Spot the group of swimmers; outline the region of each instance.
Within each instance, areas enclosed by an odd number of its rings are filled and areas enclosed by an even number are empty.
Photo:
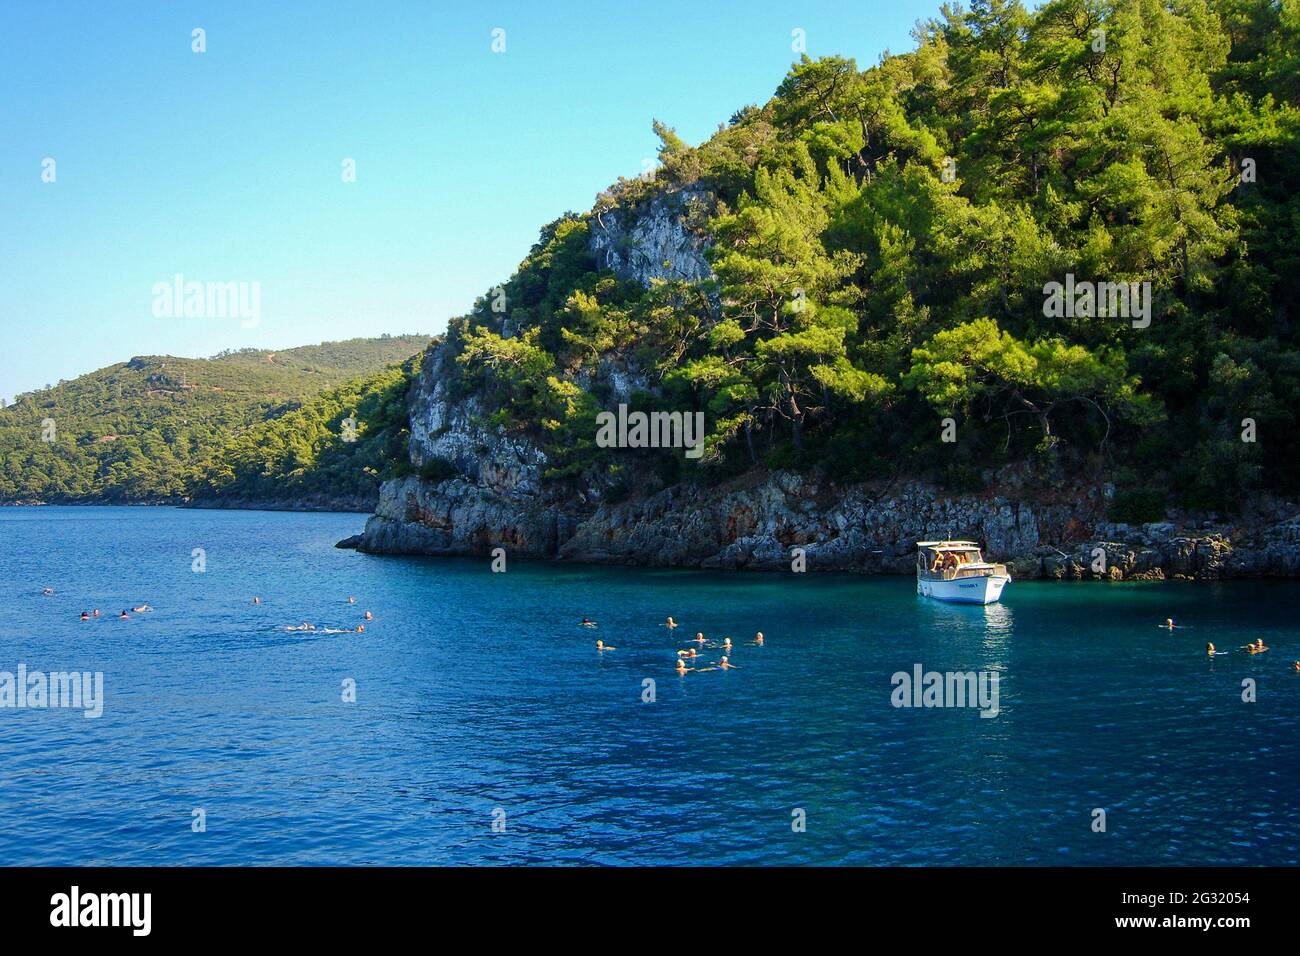
[[[1248,654],[1256,654],[1265,652],[1269,649],[1261,638],[1242,647]],[[1172,631],[1181,627],[1168,617],[1165,622],[1158,626]],[[1207,655],[1212,657],[1225,652],[1218,651],[1212,642],[1207,642],[1206,649]],[[1295,670],[1300,673],[1300,661],[1296,661]]]
[[[97,608],[90,612],[83,610],[80,615],[80,621],[88,621],[101,616],[101,611]],[[146,603],[132,608],[129,611],[136,613],[147,613],[155,609]],[[118,616],[119,620],[125,620],[130,618],[130,614],[127,609],[123,609]]]
[[[702,672],[716,670],[741,669],[730,662],[730,655],[734,646],[731,637],[724,637],[719,647],[723,651],[719,660],[707,667],[688,667],[685,662],[699,658],[699,652],[707,643],[705,636],[702,632],[697,632],[693,641],[698,647],[678,650],[675,670],[680,675],[692,672]],[[612,651],[618,649],[598,639],[595,644],[598,652]],[[670,615],[663,626],[672,631],[680,625]],[[764,646],[765,641],[762,632],[757,632],[754,641],[750,642],[753,646]],[[599,624],[584,616],[579,626],[594,628]]]
[[[680,676],[690,672],[702,672],[717,669],[725,670],[732,669],[739,669],[738,665],[730,664],[730,655],[733,649],[733,643],[730,637],[724,637],[720,646],[724,652],[714,666],[699,668],[686,667],[686,661],[695,659],[700,656],[696,647],[677,651],[676,671]],[[703,648],[706,643],[705,635],[701,632],[697,632],[692,642]],[[750,642],[752,646],[764,646],[765,641],[762,632],[757,632],[754,641]],[[664,626],[677,627],[676,623],[669,618],[670,623]]]
[[[323,634],[358,633],[365,633],[365,627],[362,623],[352,628],[332,628],[328,627],[318,628],[307,621],[297,625],[284,626],[283,630],[290,632],[309,632]],[[363,616],[365,621],[369,622],[374,620],[373,612],[366,610]],[[261,605],[263,600],[258,596],[254,596],[251,601],[255,605]],[[350,605],[356,605],[356,600],[354,596],[349,596],[346,601]]]

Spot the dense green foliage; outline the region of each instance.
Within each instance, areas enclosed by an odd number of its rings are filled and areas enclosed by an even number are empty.
[[[332,393],[336,402],[358,401],[346,411],[358,420],[358,434],[373,439],[349,447],[353,455],[362,448],[377,452],[365,412],[376,412],[384,433],[393,407],[376,396],[390,392],[402,371],[377,372],[409,358],[429,341],[424,336],[381,337],[320,344],[278,352],[243,350],[203,359],[145,356],[18,397],[13,405],[0,410],[0,500],[87,501],[121,502],[181,499],[190,495],[201,480],[207,492],[229,484],[233,493],[246,493],[256,486],[253,468],[261,476],[280,449],[292,449],[283,458],[286,482],[304,453],[309,464],[321,460],[316,418],[332,419],[328,395],[301,408],[308,401],[359,376],[374,376]],[[266,442],[266,458],[256,463],[247,450],[250,432]],[[344,477],[340,461],[328,460],[339,467],[329,474],[349,487],[370,482],[367,476]],[[294,414],[279,429],[272,424]]]
[[[1300,271],[1300,0],[1052,0],[1031,13],[1017,0],[976,0],[968,11],[952,5],[916,29],[917,48],[864,71],[837,56],[797,62],[767,105],[742,109],[708,141],[693,149],[659,122],[661,167],[652,181],[621,181],[584,216],[569,215],[547,227],[517,273],[450,330],[465,384],[492,394],[498,426],[534,430],[552,449],[559,474],[612,472],[618,461],[591,441],[593,415],[609,405],[596,366],[614,361],[647,372],[661,407],[705,410],[710,434],[703,460],[676,464],[715,479],[761,464],[824,468],[845,479],[923,472],[978,486],[983,468],[1027,459],[1049,476],[1065,470],[1118,480],[1126,514],[1159,513],[1160,502],[1228,509],[1251,489],[1298,490],[1300,350],[1294,315]],[[657,281],[644,290],[595,269],[587,239],[602,218],[687,186],[705,198],[690,219],[709,240],[715,282]],[[1138,328],[1125,319],[1047,315],[1045,287],[1070,275],[1087,282],[1151,283],[1150,325]],[[955,442],[940,441],[947,417],[955,422]],[[1259,441],[1241,440],[1250,418]]]
[[[257,424],[224,442],[191,492],[197,505],[212,500],[266,502],[366,502],[376,498],[381,480],[408,472],[409,423],[406,402],[407,389],[418,370],[419,355],[402,364],[329,390],[295,410]]]

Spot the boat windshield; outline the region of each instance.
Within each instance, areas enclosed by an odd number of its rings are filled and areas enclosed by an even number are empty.
[[[935,572],[954,569],[965,565],[982,563],[982,557],[978,549],[970,548],[960,548],[948,549],[938,548],[936,549],[926,549],[926,564],[930,571]]]

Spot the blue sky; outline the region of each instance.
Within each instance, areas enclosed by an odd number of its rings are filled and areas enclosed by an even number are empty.
[[[517,265],[544,224],[567,210],[583,211],[618,175],[635,176],[656,148],[650,119],[667,121],[688,143],[701,141],[741,106],[769,99],[793,59],[792,30],[804,29],[809,55],[841,54],[874,64],[883,50],[908,51],[914,21],[937,14],[940,0],[830,2],[480,3],[394,2],[49,2],[9,0],[0,5],[0,395],[4,398],[140,354],[208,355],[230,347],[280,348],[359,335],[438,331]],[[179,273],[188,280],[260,283],[261,319],[154,317],[152,287]],[[206,30],[207,53],[191,52],[191,30]],[[357,182],[342,182],[343,159],[355,159]],[[493,29],[505,29],[505,53],[491,52]],[[55,182],[41,182],[45,158],[55,159]]]

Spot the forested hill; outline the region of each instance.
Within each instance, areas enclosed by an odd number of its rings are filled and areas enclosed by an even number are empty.
[[[228,461],[227,447],[252,428],[280,418],[353,379],[367,379],[409,359],[429,342],[426,335],[385,336],[271,351],[247,349],[219,354],[209,359],[142,355],[57,385],[18,396],[13,405],[0,410],[0,501],[80,501],[135,502],[184,499],[207,477],[214,463]]]
[[[546,451],[552,478],[613,487],[634,456],[595,445],[596,417],[628,381],[641,384],[632,404],[706,413],[706,453],[697,461],[661,455],[665,483],[691,476],[712,483],[759,466],[824,470],[842,480],[934,475],[948,486],[976,491],[1001,464],[1030,462],[1046,487],[1067,471],[1117,483],[1123,517],[1159,516],[1166,504],[1228,510],[1256,490],[1300,491],[1300,324],[1300,0],[1052,0],[1031,11],[1015,0],[976,0],[967,11],[954,4],[915,29],[916,49],[865,69],[835,56],[797,62],[767,104],[742,108],[707,141],[693,148],[658,121],[660,165],[652,177],[617,183],[590,211],[551,222],[516,274],[449,329],[447,372],[496,411],[493,423],[534,438]],[[710,276],[639,250],[685,250],[686,241],[663,242],[666,202],[698,241]],[[1118,283],[1133,293],[1132,312],[1116,315]],[[621,268],[638,254],[646,269]]]

